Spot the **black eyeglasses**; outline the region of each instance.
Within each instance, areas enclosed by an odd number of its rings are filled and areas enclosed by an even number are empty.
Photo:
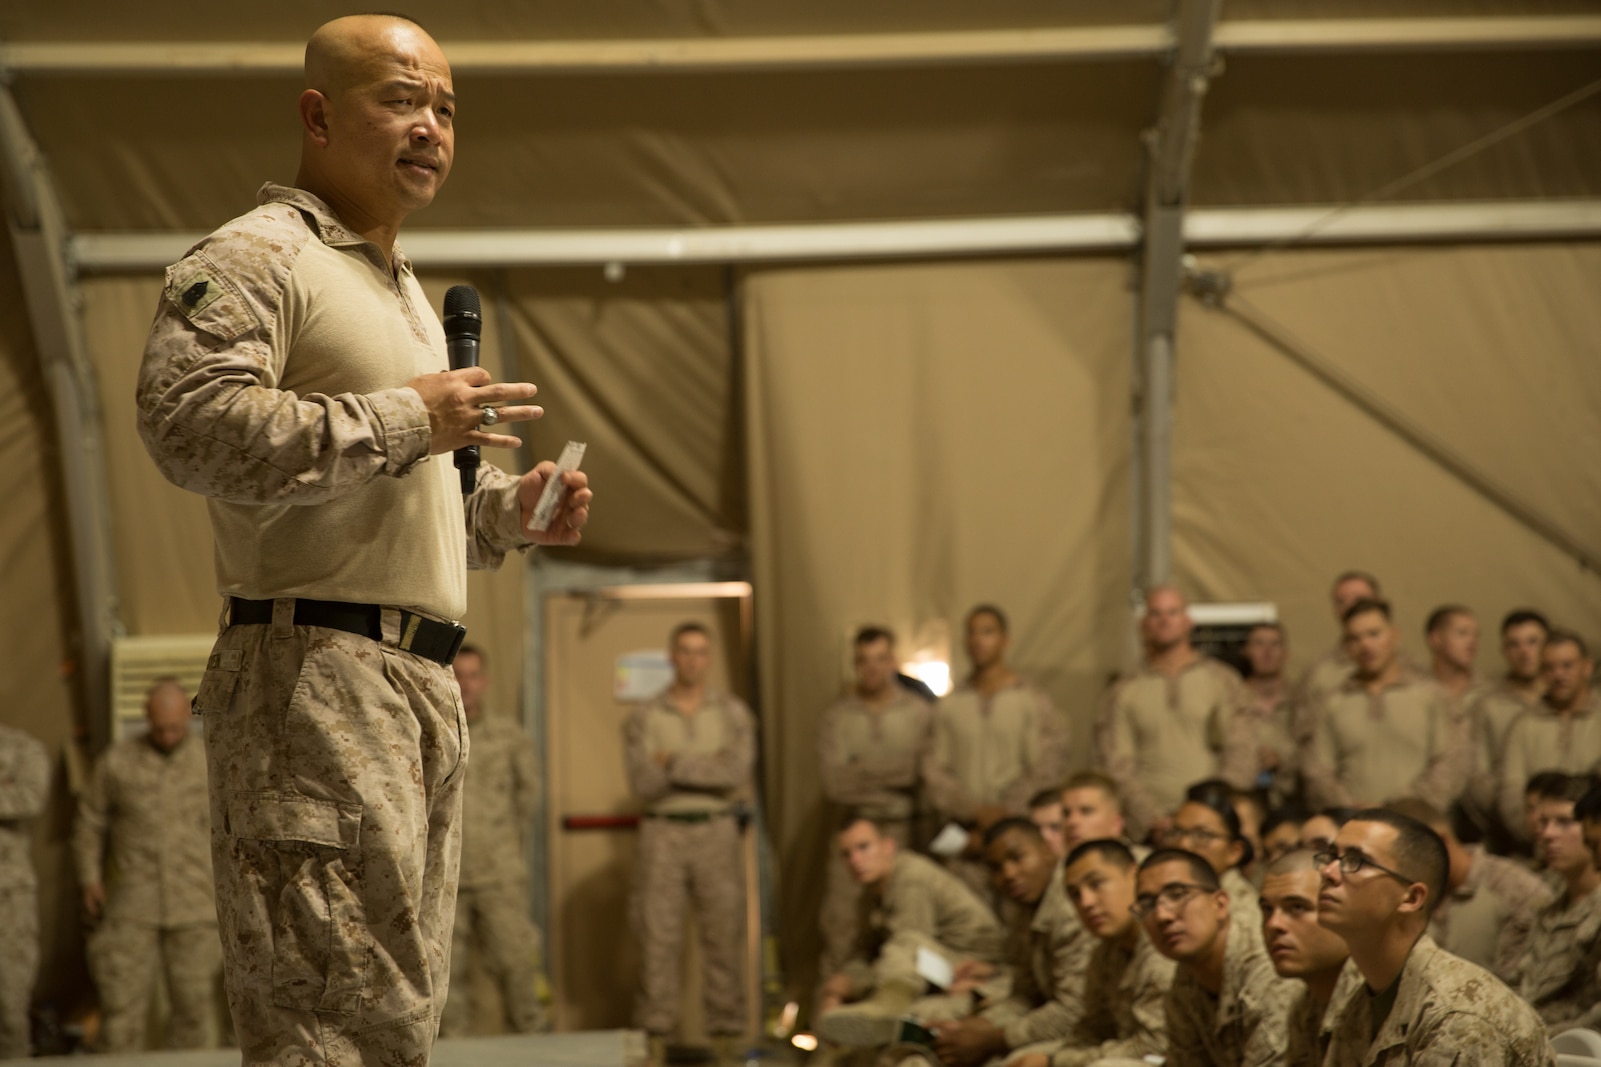
[[[1166,885],[1155,895],[1149,894],[1137,897],[1130,909],[1134,916],[1143,920],[1154,914],[1159,905],[1167,905],[1170,910],[1177,911],[1196,893],[1213,891],[1208,887],[1191,883],[1174,882]]]
[[[1314,853],[1313,860],[1319,869],[1332,863],[1338,863],[1341,872],[1348,875],[1357,873],[1365,867],[1369,867],[1395,878],[1408,885],[1418,881],[1393,869],[1383,866],[1359,850],[1347,849],[1342,853],[1331,845]]]

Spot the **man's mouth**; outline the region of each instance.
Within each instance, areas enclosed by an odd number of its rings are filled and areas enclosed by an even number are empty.
[[[433,173],[437,171],[437,164],[428,160],[407,157],[399,160],[398,165],[428,173]]]

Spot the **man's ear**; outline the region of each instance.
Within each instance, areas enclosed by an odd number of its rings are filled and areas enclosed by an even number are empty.
[[[1420,882],[1414,882],[1407,887],[1397,910],[1404,913],[1422,913],[1429,903],[1428,899],[1429,893],[1427,886]]]
[[[298,108],[303,127],[311,140],[320,147],[326,147],[328,140],[327,98],[320,91],[313,89],[305,89],[299,99]]]

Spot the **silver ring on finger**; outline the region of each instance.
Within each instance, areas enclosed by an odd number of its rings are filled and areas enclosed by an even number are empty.
[[[498,410],[492,406],[486,405],[481,408],[481,425],[488,426],[495,426],[500,420],[500,416]]]

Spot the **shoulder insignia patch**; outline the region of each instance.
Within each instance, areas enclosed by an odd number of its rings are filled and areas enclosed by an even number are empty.
[[[180,282],[174,287],[185,313],[190,316],[203,310],[224,294],[224,287],[204,272],[200,272]]]

